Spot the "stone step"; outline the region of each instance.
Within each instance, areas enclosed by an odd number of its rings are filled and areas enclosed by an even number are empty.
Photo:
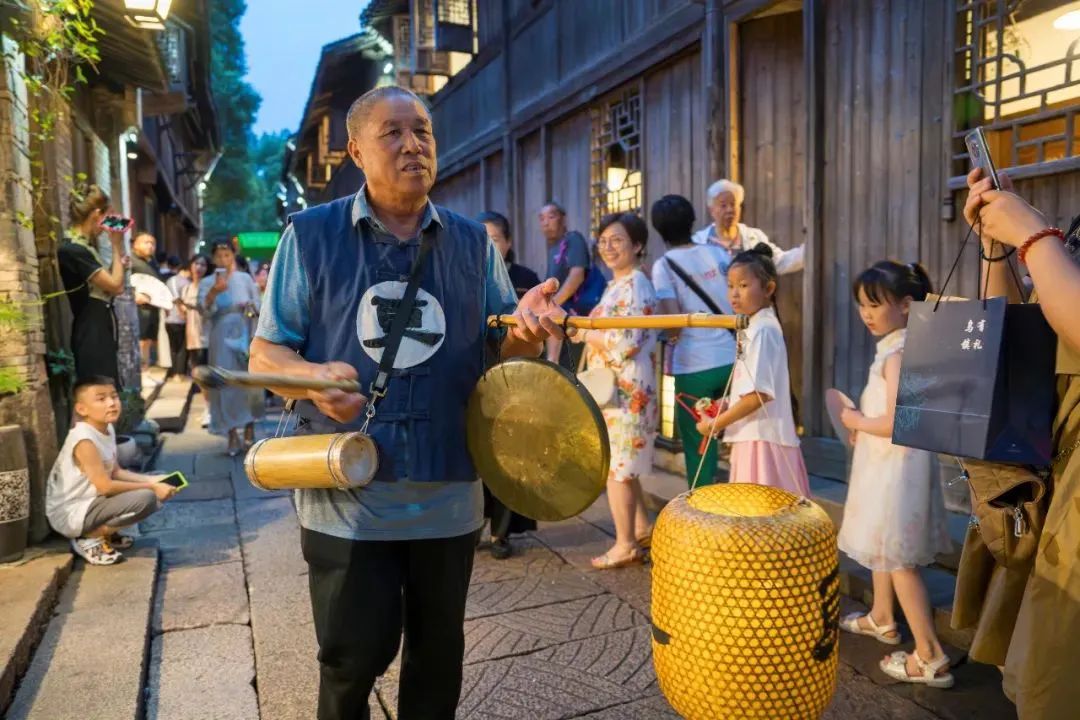
[[[937,566],[923,569],[923,577],[926,582],[935,614],[935,622],[942,640],[965,650],[971,646],[972,630],[957,631],[950,627],[952,602],[955,585],[955,574],[967,524],[967,515],[948,511],[947,524],[954,545],[953,552],[937,557]],[[658,511],[669,501],[688,488],[684,477],[654,468],[654,472],[642,480],[642,488],[646,496],[646,504],[652,509]],[[848,487],[845,483],[812,475],[810,479],[812,499],[822,507],[839,528]],[[841,554],[841,592],[868,605],[872,600],[871,572]]]
[[[165,432],[180,432],[184,430],[192,395],[192,383],[187,380],[169,380],[162,385],[160,391],[146,410],[146,417],[157,422],[160,429]]]
[[[153,539],[141,538],[125,555],[125,562],[105,567],[88,566],[80,560],[60,595],[60,600],[6,717],[10,720],[82,720],[86,718],[109,718],[113,720],[137,720],[144,715],[144,679],[146,675],[152,606],[158,566],[158,545]]]
[[[71,571],[73,555],[61,543],[52,543],[47,546],[29,549],[21,561],[0,566],[0,682],[0,717],[4,714],[13,696],[17,682],[30,665],[34,649],[44,634],[58,596]]]

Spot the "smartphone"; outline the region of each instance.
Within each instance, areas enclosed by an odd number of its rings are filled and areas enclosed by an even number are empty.
[[[133,223],[132,219],[117,215],[106,215],[101,222],[101,226],[108,231],[117,231],[121,232],[126,231],[132,227]]]
[[[182,472],[176,471],[163,478],[159,481],[180,490],[188,486],[189,484]]]
[[[996,169],[993,163],[986,140],[984,129],[979,127],[965,135],[965,143],[973,166],[980,168],[983,172],[983,177],[990,177],[994,190],[1000,190],[1000,185]]]
[[[223,274],[227,272],[228,271],[224,268],[216,268],[214,271],[216,275]]]

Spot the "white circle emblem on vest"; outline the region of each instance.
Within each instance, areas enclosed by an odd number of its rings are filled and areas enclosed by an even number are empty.
[[[394,369],[405,369],[421,364],[433,356],[442,344],[445,336],[446,324],[444,310],[434,296],[421,288],[417,293],[416,300],[394,363]],[[406,282],[384,281],[370,287],[361,299],[357,317],[357,334],[364,352],[376,363],[380,362],[392,322],[398,310],[398,306],[406,288]]]

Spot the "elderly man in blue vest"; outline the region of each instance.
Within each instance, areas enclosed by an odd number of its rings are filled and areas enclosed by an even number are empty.
[[[779,274],[795,273],[804,268],[804,245],[785,251],[771,241],[762,230],[741,223],[741,217],[745,191],[742,185],[730,180],[722,179],[713,183],[707,190],[708,211],[713,223],[697,231],[691,238],[695,244],[712,244],[721,248],[728,256],[725,266],[729,265],[734,256],[744,250],[749,250],[763,242],[772,248],[774,263]]]
[[[373,482],[358,490],[300,490],[296,495],[321,667],[318,719],[368,718],[368,699],[374,683],[395,657],[404,632],[398,716],[402,720],[453,719],[462,681],[464,611],[477,535],[483,523],[483,491],[465,447],[465,410],[468,397],[483,372],[487,314],[514,312],[520,323],[502,339],[502,356],[538,356],[547,337],[559,335],[564,312],[552,300],[559,283],[550,279],[518,300],[500,256],[481,225],[431,203],[427,195],[436,178],[436,149],[430,116],[419,98],[403,88],[382,87],[361,95],[348,112],[349,156],[365,173],[366,183],[357,194],[297,213],[280,240],[250,357],[250,370],[317,378],[356,379],[367,389],[377,378],[382,353],[414,267],[420,282],[388,385],[368,430],[379,448],[380,468]],[[368,398],[356,393],[281,390],[279,394],[296,399],[305,432],[340,432],[361,428]]]

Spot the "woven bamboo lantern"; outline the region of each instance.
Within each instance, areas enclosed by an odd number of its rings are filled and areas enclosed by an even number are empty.
[[[821,716],[831,700],[836,686],[839,596],[836,530],[825,512],[815,504],[778,488],[746,484],[717,484],[676,497],[659,516],[652,539],[652,579],[653,656],[660,687],[674,709],[689,720],[742,719],[779,720],[812,720]]]

